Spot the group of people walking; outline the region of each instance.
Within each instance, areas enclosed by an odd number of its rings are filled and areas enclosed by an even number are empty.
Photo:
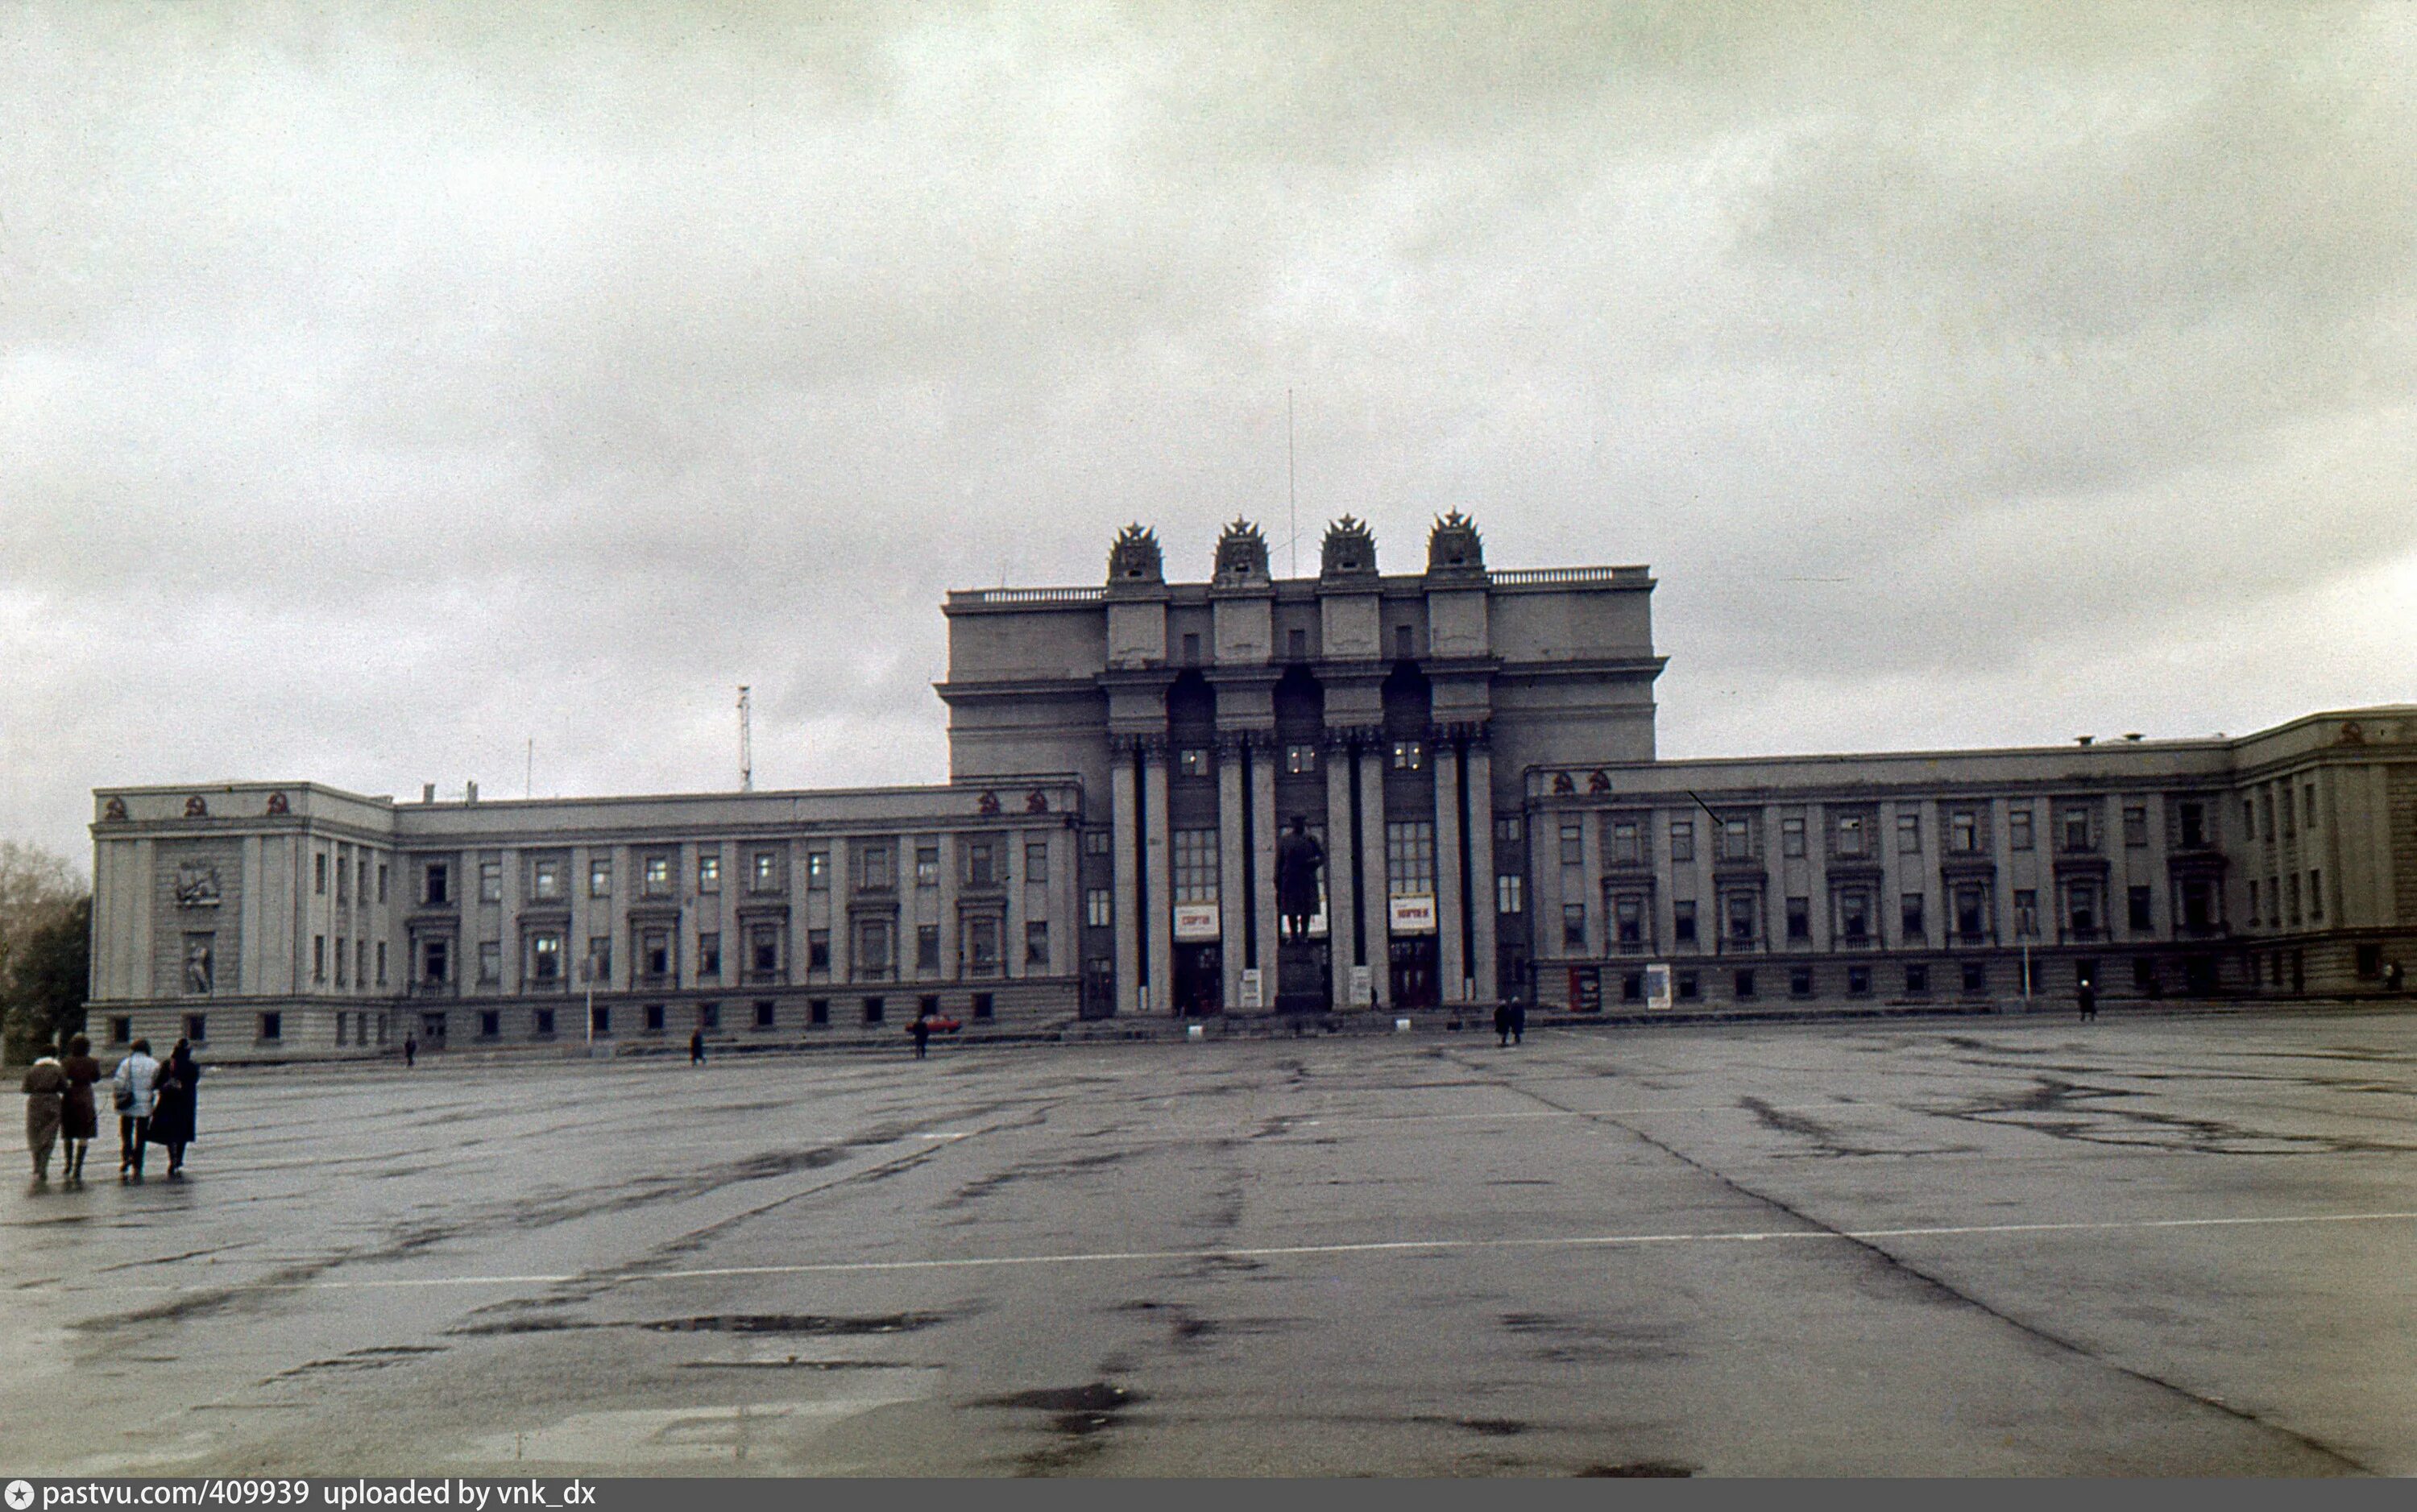
[[[148,1040],[138,1040],[107,1078],[119,1124],[121,1181],[141,1181],[148,1144],[166,1147],[169,1177],[181,1177],[187,1146],[195,1139],[198,1082],[202,1070],[192,1056],[189,1040],[179,1038],[165,1063],[151,1056]],[[85,1035],[71,1037],[63,1057],[48,1045],[39,1051],[22,1085],[27,1098],[27,1138],[37,1186],[48,1184],[52,1156],[63,1146],[65,1185],[81,1186],[89,1144],[98,1136],[99,1116],[95,1087],[105,1079]]]

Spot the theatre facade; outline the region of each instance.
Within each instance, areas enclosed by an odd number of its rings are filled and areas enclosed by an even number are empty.
[[[2367,996],[2395,991],[2417,940],[2417,704],[2313,715],[2251,736],[1954,752],[1658,761],[1650,575],[1642,566],[1489,570],[1475,525],[1455,513],[1435,522],[1421,574],[1381,574],[1371,531],[1347,516],[1327,531],[1316,578],[1274,580],[1260,532],[1240,521],[1223,532],[1208,582],[1168,583],[1153,533],[1134,525],[1114,542],[1103,585],[955,592],[948,596],[950,780],[909,788],[507,801],[367,798],[301,780],[98,789],[91,1021],[98,1041],[192,1036],[220,1054],[373,1054],[411,1035],[433,1046],[792,1040],[939,1012],[975,1023],[1042,1028],[1079,1019],[1484,1010],[1506,999],[1580,1015],[1696,1008],[2067,1004],[2086,979],[2104,1000]]]

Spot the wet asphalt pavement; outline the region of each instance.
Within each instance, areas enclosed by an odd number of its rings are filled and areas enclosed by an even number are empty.
[[[0,1473],[16,1474],[2417,1474],[2417,1017],[2325,1014],[1535,1034],[1507,1051],[1486,1035],[990,1050],[943,1045],[932,1058],[755,1054],[692,1068],[682,1059],[223,1071],[205,1081],[190,1180],[118,1186],[111,1127],[82,1191],[0,1189]]]

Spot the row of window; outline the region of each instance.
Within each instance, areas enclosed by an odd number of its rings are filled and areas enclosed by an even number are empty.
[[[2300,874],[2294,872],[2279,878],[2272,876],[2266,878],[2261,895],[2260,882],[2253,878],[2247,882],[2247,925],[2253,928],[2296,926],[2303,922],[2303,904],[2304,897],[2306,920],[2321,922],[2325,916],[2325,900],[2321,869],[2312,869],[2307,871],[2304,894]]]
[[[892,975],[894,925],[885,917],[857,920],[850,975],[857,979],[883,979]],[[748,926],[744,969],[748,980],[786,979],[785,926],[768,922]],[[966,975],[996,975],[1001,969],[1000,919],[973,915],[963,922],[961,963]],[[526,975],[537,988],[554,988],[566,983],[565,937],[559,930],[533,930],[527,936]],[[677,979],[679,974],[673,931],[665,927],[639,930],[638,983],[644,985]],[[440,988],[451,982],[452,940],[442,935],[420,940],[418,982]],[[613,982],[614,935],[591,935],[580,979],[607,987]],[[720,931],[699,931],[696,938],[696,979],[720,980],[725,965]],[[1049,922],[1032,919],[1025,925],[1025,965],[1047,972],[1052,960]],[[916,970],[936,974],[941,968],[941,932],[938,924],[916,926]],[[808,930],[806,971],[811,975],[828,974],[831,968],[830,930]],[[501,941],[479,943],[479,983],[499,983],[502,976]]]
[[[1613,812],[1601,816],[1601,842],[1605,863],[1616,868],[1652,865],[1653,815],[1644,812]],[[1763,817],[1759,812],[1725,813],[1707,813],[1712,859],[1723,862],[1760,861],[1764,854]],[[1876,812],[1834,811],[1827,814],[1830,856],[1840,859],[1862,859],[1877,854]],[[2096,802],[2052,803],[2051,821],[2060,852],[2090,854],[2099,849]],[[1989,850],[1989,810],[1984,805],[1948,807],[1944,817],[1946,854],[1980,856]],[[2206,805],[2185,800],[2177,806],[2179,847],[2199,848],[2211,843]],[[1697,859],[1697,818],[1692,816],[1666,819],[1668,857],[1676,864]],[[2026,805],[2008,809],[2007,843],[2016,853],[2037,849],[2036,809]],[[1902,810],[1894,816],[1895,850],[1898,854],[1922,854],[1925,849],[1923,814]],[[1784,814],[1780,820],[1781,854],[1787,859],[1808,855],[1808,816]],[[1584,866],[1584,824],[1573,818],[1559,824],[1559,857],[1563,866]],[[2127,803],[2121,811],[2124,844],[2136,848],[2149,845],[2148,806]]]
[[[959,842],[961,882],[970,888],[1005,885],[1007,841],[972,838]],[[888,841],[864,841],[849,847],[853,886],[859,890],[889,890],[897,886],[896,851]],[[527,859],[526,898],[535,902],[564,901],[570,863],[559,857],[538,856]],[[762,894],[786,891],[784,849],[762,847],[747,854],[747,891]],[[665,853],[643,855],[639,861],[639,896],[670,899],[679,891],[676,855]],[[455,901],[452,863],[434,859],[422,864],[419,898],[424,904],[442,907]],[[912,848],[914,885],[935,888],[940,882],[941,848],[935,844]],[[1046,884],[1049,874],[1048,841],[1031,839],[1024,843],[1023,879],[1028,884]],[[594,856],[587,863],[586,894],[595,900],[613,897],[615,862],[610,856]],[[716,895],[722,890],[722,856],[708,852],[694,858],[696,890],[699,895]],[[480,902],[500,903],[504,895],[502,860],[478,862],[478,898]],[[805,854],[806,883],[810,890],[824,890],[831,885],[832,852],[817,849]]]
[[[349,906],[356,892],[354,878],[357,878],[357,895],[365,904],[372,899],[372,862],[369,853],[363,852],[356,858],[350,855],[351,847],[340,847],[333,864],[338,906]],[[329,885],[330,854],[325,850],[314,853],[313,884],[314,896],[327,896]],[[388,869],[385,861],[375,863],[375,901],[382,904],[388,900]]]
[[[1178,777],[1203,779],[1214,776],[1215,767],[1212,750],[1206,747],[1178,748],[1175,757],[1175,772]],[[1283,759],[1285,773],[1296,776],[1315,775],[1320,768],[1320,747],[1315,744],[1294,743],[1285,746]],[[1390,764],[1394,770],[1416,771],[1423,768],[1428,749],[1425,743],[1415,739],[1390,742]]]
[[[2293,782],[2285,780],[2267,783],[2242,800],[2243,826],[2250,839],[2272,843],[2279,838],[2293,838],[2301,826],[2314,833],[2318,826],[2317,791],[2314,782],[2299,783],[2295,806]]]
[[[1832,888],[1830,933],[1833,943],[1879,943],[1879,892],[1873,886],[1847,884]],[[1622,891],[1615,878],[1604,881],[1605,907],[1612,925],[1611,945],[1623,952],[1638,952],[1655,943],[1649,936],[1650,895],[1641,891]],[[1987,883],[1962,883],[1951,887],[1951,939],[1967,944],[1991,943],[1995,940],[1994,894]],[[2090,879],[2072,879],[2057,888],[2061,928],[2066,938],[2094,938],[2105,929],[2101,885]],[[1759,890],[1741,888],[1723,894],[1719,905],[1723,941],[1731,947],[1755,948],[1761,941]],[[2213,928],[2215,897],[2211,882],[2190,878],[2182,884],[2183,929],[2197,933]],[[1901,893],[1897,919],[1900,942],[1920,942],[1928,938],[1928,900],[1924,892]],[[2154,931],[2154,888],[2146,885],[2129,886],[2124,900],[2127,930],[2143,933]],[[2013,890],[2014,939],[2038,938],[2042,934],[2037,889]],[[1680,947],[1700,944],[1702,925],[1696,900],[1672,900],[1672,938]],[[1792,895],[1784,900],[1786,941],[1799,945],[1811,942],[1811,898]],[[1582,952],[1588,945],[1589,904],[1577,900],[1563,904],[1563,946]],[[1499,877],[1504,902],[1516,903],[1515,877]],[[2311,872],[2312,890],[2321,882]]]

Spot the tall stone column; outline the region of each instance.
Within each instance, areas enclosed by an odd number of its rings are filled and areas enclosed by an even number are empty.
[[[1270,744],[1254,748],[1248,784],[1253,821],[1253,847],[1249,861],[1254,880],[1257,957],[1262,984],[1261,1011],[1273,1012],[1277,1001],[1281,925],[1276,886],[1276,855],[1279,832],[1275,800],[1275,776],[1280,748]]]
[[[1461,766],[1456,751],[1447,739],[1431,742],[1435,752],[1435,898],[1439,980],[1438,998],[1444,1005],[1466,1002],[1470,994],[1464,990],[1467,965],[1464,949],[1461,875],[1463,853],[1459,789]]]
[[[1219,866],[1219,906],[1223,1006],[1229,1012],[1240,1006],[1240,975],[1243,968],[1248,921],[1246,916],[1244,879],[1249,861],[1242,843],[1245,794],[1242,772],[1244,743],[1239,737],[1225,736],[1219,740],[1217,750]]]
[[[1163,739],[1155,739],[1145,748],[1143,780],[1145,806],[1145,874],[1148,891],[1147,946],[1149,994],[1148,1012],[1160,1016],[1174,1012],[1172,887],[1168,796],[1167,749]]]
[[[1351,822],[1349,747],[1339,742],[1330,744],[1325,750],[1328,797],[1325,841],[1327,940],[1329,946],[1332,1005],[1339,1011],[1353,1007],[1349,994],[1350,968],[1355,963],[1354,927],[1355,891],[1354,836]]]
[[[1365,938],[1376,1007],[1391,1006],[1390,957],[1390,895],[1386,865],[1384,794],[1385,748],[1382,742],[1372,740],[1362,745],[1360,759],[1362,824],[1361,873],[1365,918]]]
[[[1491,1002],[1500,997],[1497,944],[1497,867],[1494,849],[1493,783],[1489,746],[1482,735],[1468,743],[1465,759],[1468,795],[1467,825],[1473,933],[1473,946],[1469,953],[1468,971],[1474,982],[1476,1003]]]
[[[1112,749],[1111,820],[1114,875],[1114,907],[1116,1011],[1123,1015],[1139,1012],[1138,990],[1141,974],[1140,926],[1144,908],[1137,824],[1138,788],[1132,749],[1119,743]]]

